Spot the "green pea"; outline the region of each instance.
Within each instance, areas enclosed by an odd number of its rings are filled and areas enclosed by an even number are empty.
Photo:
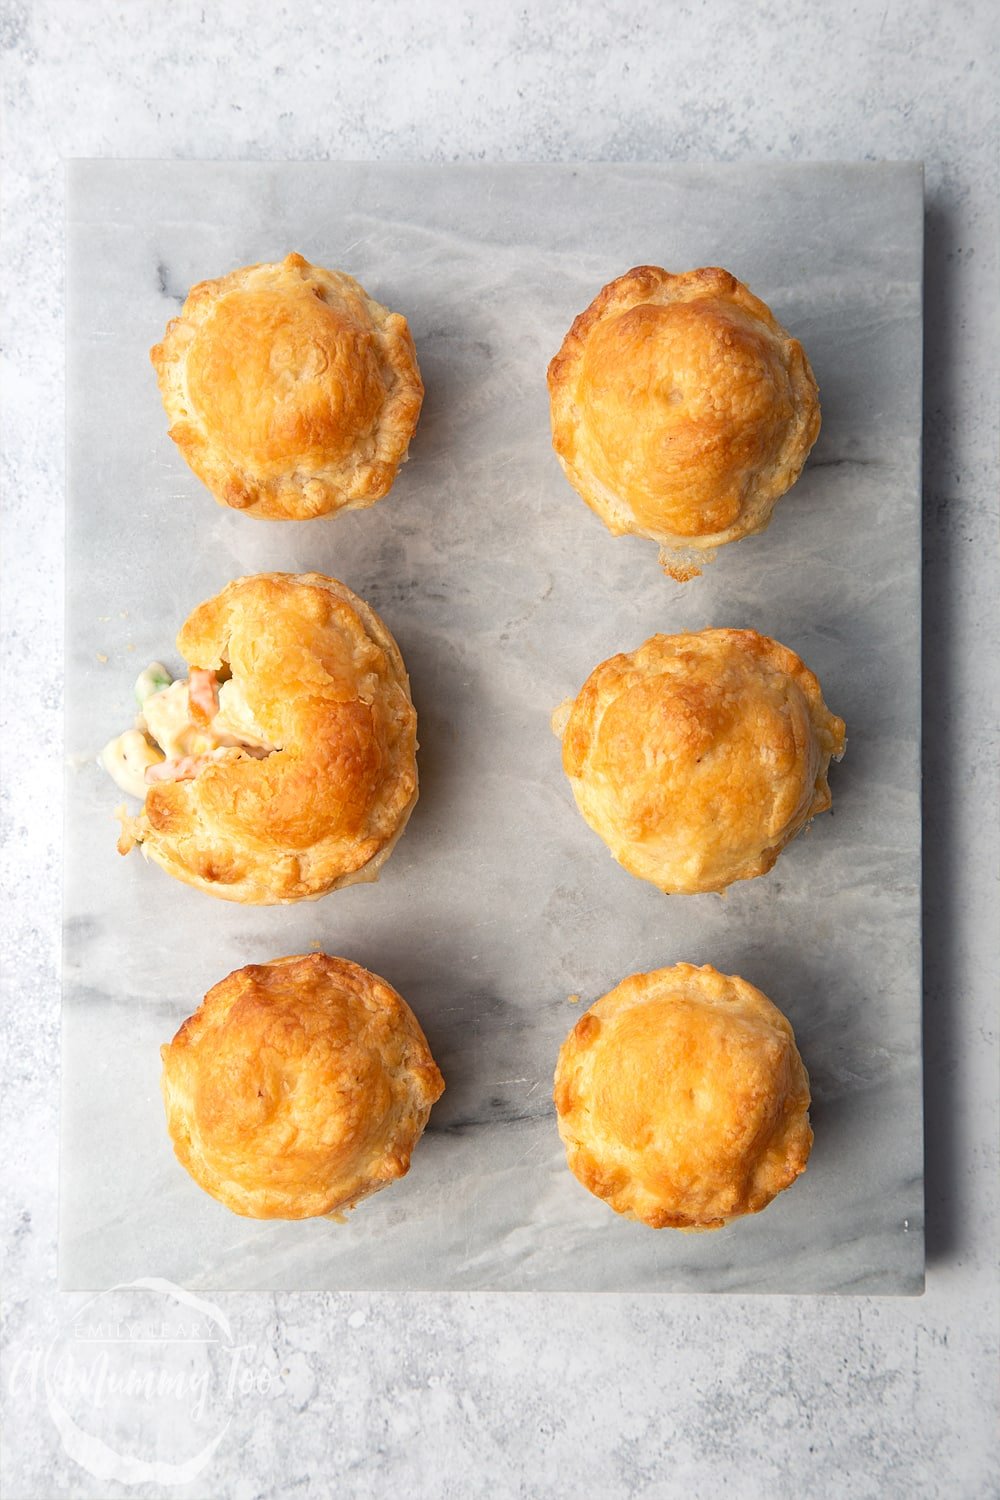
[[[174,680],[167,668],[161,662],[152,662],[136,679],[134,690],[136,699],[140,706],[145,702],[147,698],[169,686]]]

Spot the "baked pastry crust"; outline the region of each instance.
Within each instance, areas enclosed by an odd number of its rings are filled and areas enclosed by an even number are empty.
[[[416,426],[424,393],[407,320],[373,300],[352,276],[312,265],[299,254],[290,254],[283,262],[252,265],[195,286],[151,354],[170,425],[169,433],[188,463],[220,503],[262,518],[299,520],[370,505],[389,492]]]
[[[782,849],[812,818],[832,804],[827,777],[830,758],[840,759],[846,745],[844,722],[827,710],[817,678],[790,649],[752,630],[710,629],[697,633],[653,636],[635,651],[614,656],[594,669],[576,698],[556,711],[552,726],[562,740],[562,763],[581,813],[626,870],[674,895],[721,891],[735,881],[756,877],[770,870]]]
[[[738,1217],[758,1212],[805,1170],[813,1139],[808,1120],[810,1088],[789,1021],[766,996],[743,979],[685,963],[625,979],[582,1016],[562,1046],[556,1068],[554,1094],[560,1132],[571,1171],[586,1188],[618,1212],[657,1228],[715,1229]]]
[[[193,667],[230,671],[266,739],[278,749],[261,760],[239,756],[210,763],[192,779],[151,784],[138,818],[123,814],[119,852],[128,853],[136,844],[171,875],[203,891],[240,903],[277,904],[315,898],[348,884],[376,879],[418,800],[416,718],[403,661],[395,641],[377,614],[345,585],[324,575],[267,573],[236,580],[192,612],[177,637],[178,651]]]
[[[553,444],[568,480],[613,534],[634,533],[660,542],[662,568],[680,582],[698,574],[719,546],[765,529],[777,500],[795,483],[821,428],[818,389],[803,348],[776,320],[767,306],[729,272],[713,266],[675,275],[654,266],[639,266],[608,284],[575,320],[548,369]]]
[[[384,980],[345,959],[314,953],[241,968],[211,988],[200,1007],[162,1049],[162,1087],[168,1129],[178,1160],[202,1188],[234,1212],[248,1217],[296,1219],[340,1213],[407,1173],[412,1152],[445,1085],[415,1016],[397,992]]]

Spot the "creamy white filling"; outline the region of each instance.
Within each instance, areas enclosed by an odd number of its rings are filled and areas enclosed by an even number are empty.
[[[151,781],[189,779],[213,761],[226,758],[221,751],[236,751],[259,758],[273,752],[275,748],[254,718],[240,685],[232,678],[218,686],[218,710],[208,723],[198,723],[192,710],[188,679],[173,681],[163,664],[154,661],[136,680],[135,694],[142,708],[132,727],[106,744],[99,757],[99,762],[123,792],[142,800]]]
[[[138,675],[134,687],[134,691],[137,702],[141,707],[150,696],[169,686],[172,681],[172,675],[166,667],[160,662],[153,662]]]
[[[137,726],[144,729],[161,749],[166,759],[201,753],[215,746],[208,729],[199,728],[193,721],[187,679],[177,681],[148,697],[143,704]]]
[[[98,758],[99,763],[122,791],[141,800],[146,796],[145,772],[147,768],[163,763],[165,756],[141,729],[131,728],[107,743]]]

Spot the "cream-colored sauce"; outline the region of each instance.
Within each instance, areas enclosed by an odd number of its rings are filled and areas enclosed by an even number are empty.
[[[226,749],[245,750],[256,755],[271,753],[275,748],[255,720],[239,684],[231,679],[218,686],[219,709],[208,726],[193,721],[187,678],[170,682],[170,674],[162,664],[154,661],[136,680],[135,692],[142,709],[133,727],[109,742],[99,757],[100,764],[124,792],[143,800],[149,787],[145,777],[146,769],[168,762],[179,762],[175,774],[162,779],[187,779],[213,760],[224,758],[218,753]]]
[[[160,764],[164,759],[163,754],[141,729],[132,728],[108,742],[99,756],[99,762],[120,789],[130,795],[142,800],[146,793],[145,772],[148,767]]]
[[[173,676],[161,662],[153,662],[140,673],[134,684],[134,692],[137,701],[141,707],[149,697],[171,684]]]
[[[207,726],[203,728],[195,724],[192,718],[187,679],[174,682],[168,687],[152,694],[143,703],[141,718],[147,731],[161,748],[167,760],[202,753],[218,746],[219,742]]]

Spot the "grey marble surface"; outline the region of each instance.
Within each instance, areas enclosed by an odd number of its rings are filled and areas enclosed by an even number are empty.
[[[67,845],[60,1284],[89,1291],[155,1273],[196,1289],[353,1289],[922,1291],[919,752],[922,171],[918,166],[597,166],[81,163],[70,164],[68,207]],[[136,855],[125,864],[115,850],[117,792],[94,754],[129,719],[136,667],[166,657],[185,614],[235,575],[272,569],[334,572],[382,612],[405,654],[420,719],[422,801],[381,881],[291,909],[246,911],[179,886]],[[611,537],[571,492],[551,452],[544,368],[572,319],[606,281],[635,262],[687,267],[709,260],[736,270],[804,341],[821,387],[825,423],[810,465],[765,535],[724,551],[701,579],[679,586],[661,574],[653,545]],[[159,1047],[224,973],[319,943],[388,975],[417,1011],[448,1084],[406,1181],[362,1206],[346,1224],[247,1224],[204,1196],[174,1164],[159,1102]],[[548,717],[598,662],[654,633],[710,625],[754,626],[799,650],[848,724],[849,756],[833,774],[834,810],[788,849],[771,875],[716,896],[668,899],[620,869],[575,812]],[[304,525],[268,525],[219,509],[168,441],[148,350],[194,280],[292,249],[349,271],[410,321],[428,392],[412,455],[388,500],[367,512]],[[578,1011],[625,975],[685,959],[749,976],[790,1015],[813,1082],[816,1143],[808,1174],[763,1215],[705,1237],[653,1232],[615,1217],[567,1173],[550,1097],[555,1054]]]
[[[861,3],[845,10],[807,5],[603,6],[340,5],[332,22],[307,4],[224,6],[3,1],[0,5],[3,110],[0,228],[4,261],[3,443],[4,991],[4,1494],[9,1497],[360,1495],[756,1496],[991,1497],[999,1491],[996,1446],[996,705],[998,646],[996,591],[996,35],[989,6]],[[84,1299],[55,1291],[62,750],[64,157],[132,157],[588,160],[924,159],[927,167],[927,301],[924,488],[925,1060],[928,1279],[924,1298],[449,1294],[301,1294],[216,1296],[260,1379],[221,1402],[228,1426],[207,1468],[182,1486],[100,1480],[69,1457],[38,1376],[38,1357],[79,1313]],[[122,1404],[117,1420],[140,1431],[143,1413]],[[159,1427],[167,1448],[177,1428],[165,1408]]]

